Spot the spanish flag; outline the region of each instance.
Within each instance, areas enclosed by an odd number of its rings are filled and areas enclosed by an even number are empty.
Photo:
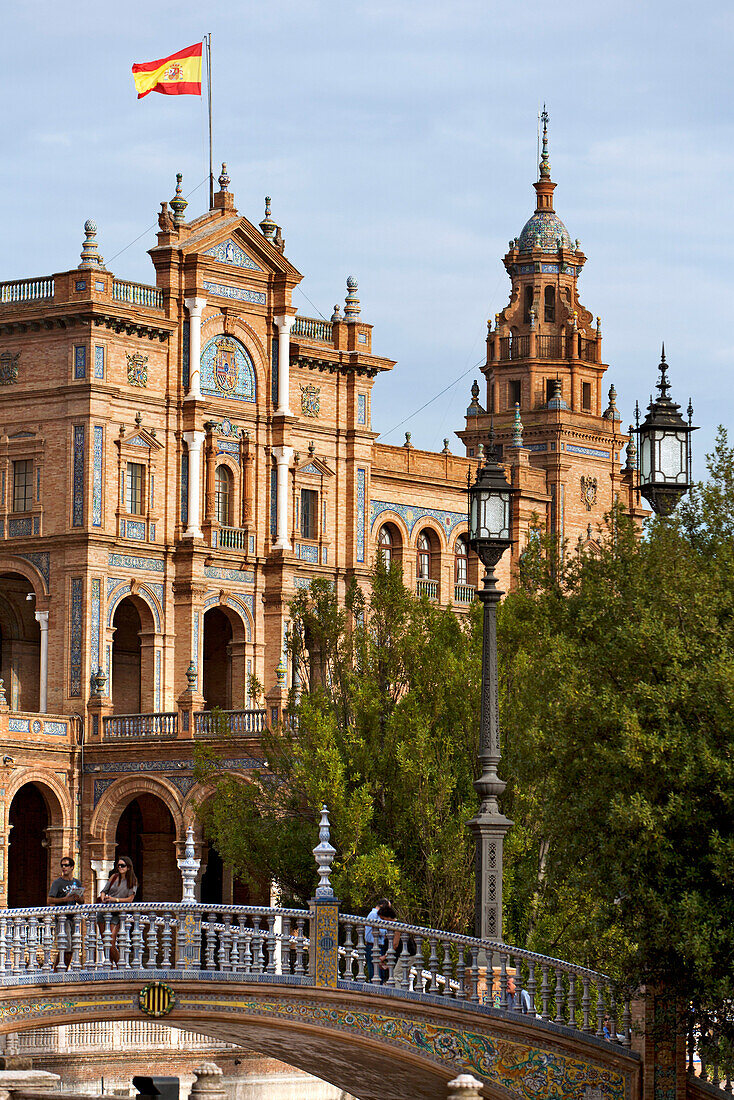
[[[133,64],[132,69],[135,85],[139,98],[146,96],[149,92],[154,91],[169,95],[201,95],[202,42],[198,42],[168,57],[150,62]]]

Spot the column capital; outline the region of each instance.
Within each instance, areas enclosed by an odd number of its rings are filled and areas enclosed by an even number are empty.
[[[192,297],[184,298],[184,304],[191,317],[201,317],[203,311],[207,304],[207,299],[204,297],[199,297],[196,296]]]
[[[295,323],[296,319],[296,314],[281,314],[283,315],[278,315],[273,318],[275,324],[280,332],[289,332]]]
[[[294,448],[289,446],[275,446],[271,448],[274,457],[279,465],[283,463],[289,463],[294,453]]]
[[[42,631],[48,629],[49,611],[47,610],[36,610],[34,613],[36,621],[38,622]]]
[[[183,432],[183,438],[187,445],[190,451],[199,451],[203,444],[205,439],[205,432],[200,430],[193,430]]]

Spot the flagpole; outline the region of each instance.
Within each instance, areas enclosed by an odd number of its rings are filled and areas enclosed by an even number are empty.
[[[211,31],[205,37],[207,45],[207,87],[208,109],[209,139],[209,210],[213,209],[214,186],[213,165],[213,138],[212,115],[212,78],[211,55]]]

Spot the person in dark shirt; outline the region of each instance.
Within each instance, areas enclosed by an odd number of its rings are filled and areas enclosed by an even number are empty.
[[[80,880],[74,876],[74,868],[75,862],[72,856],[63,856],[60,862],[61,877],[57,878],[51,883],[48,896],[48,904],[54,906],[67,906],[83,904],[84,900],[84,889]],[[64,921],[67,946],[71,949],[71,939],[73,931],[72,920]],[[72,956],[72,951],[68,949],[64,952],[64,960],[67,967],[71,964]]]

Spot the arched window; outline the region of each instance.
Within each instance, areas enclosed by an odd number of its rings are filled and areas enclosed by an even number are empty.
[[[548,323],[554,323],[556,314],[555,301],[555,291],[554,287],[549,285],[545,287],[544,296],[544,320]]]
[[[391,565],[393,556],[393,539],[389,527],[384,526],[379,530],[378,541],[378,549],[382,556],[385,568],[389,569]]]
[[[465,536],[462,535],[457,538],[455,545],[455,584],[460,585],[467,585],[468,581],[468,544]]]
[[[232,479],[232,472],[225,465],[219,465],[215,472],[215,512],[218,523],[223,526],[231,526]]]
[[[427,534],[424,532],[419,535],[417,542],[417,579],[424,580],[430,579],[431,573],[431,544]]]
[[[529,324],[531,319],[530,314],[533,306],[534,294],[534,289],[532,285],[527,285],[525,288],[524,313],[524,323]]]

